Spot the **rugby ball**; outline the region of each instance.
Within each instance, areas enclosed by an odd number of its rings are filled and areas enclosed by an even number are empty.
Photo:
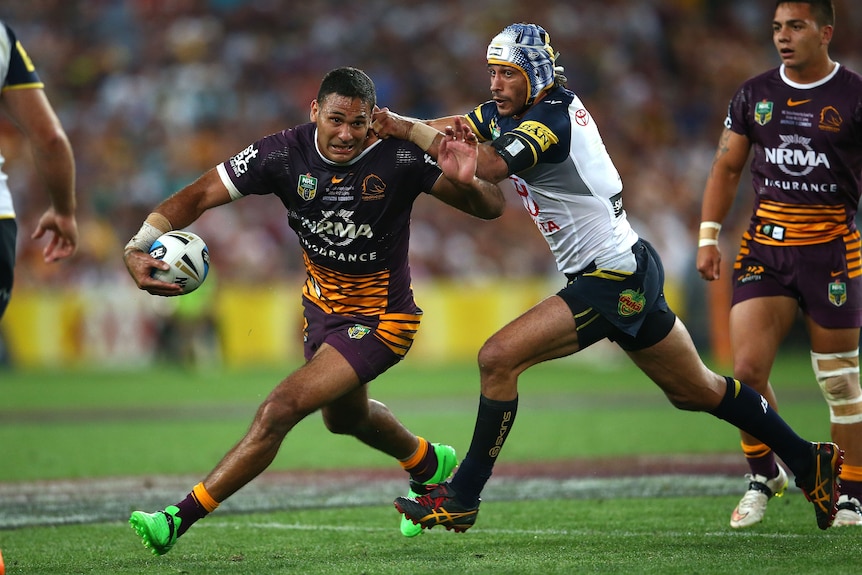
[[[149,254],[153,258],[166,261],[171,266],[169,270],[153,270],[152,277],[159,280],[180,285],[183,289],[183,294],[191,293],[203,283],[207,276],[209,268],[209,256],[208,249],[203,239],[193,233],[185,231],[171,231],[160,236],[150,247]]]

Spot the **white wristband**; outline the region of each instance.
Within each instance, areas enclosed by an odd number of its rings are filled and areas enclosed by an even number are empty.
[[[133,250],[138,250],[146,253],[152,245],[163,233],[157,228],[149,223],[145,222],[140,229],[125,246],[124,253]]]
[[[418,120],[412,124],[408,133],[408,139],[419,146],[423,151],[427,151],[432,145],[439,132],[434,128]]]
[[[700,247],[718,244],[718,238],[721,228],[721,224],[713,221],[705,221],[700,223],[698,248]]]
[[[147,218],[140,229],[125,246],[124,253],[134,250],[138,250],[143,252],[147,252],[154,242],[162,235],[172,230],[172,226],[167,218],[160,214],[156,213],[151,213]]]

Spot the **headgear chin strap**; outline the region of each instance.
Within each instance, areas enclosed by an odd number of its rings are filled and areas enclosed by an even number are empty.
[[[517,23],[508,26],[492,39],[487,50],[487,63],[512,66],[520,70],[528,80],[529,92],[525,105],[530,106],[543,91],[554,84],[556,71],[562,73],[562,68],[555,66],[555,53],[549,42],[549,35],[542,27],[535,24]]]

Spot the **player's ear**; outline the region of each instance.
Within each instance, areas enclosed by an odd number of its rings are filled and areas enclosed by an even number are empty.
[[[319,105],[317,99],[313,99],[311,104],[310,111],[310,121],[316,123],[319,112]]]
[[[821,28],[821,33],[822,43],[828,47],[833,37],[834,27],[828,25]]]

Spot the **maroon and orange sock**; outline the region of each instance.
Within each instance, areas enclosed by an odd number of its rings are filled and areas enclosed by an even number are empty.
[[[419,441],[419,446],[412,456],[405,460],[400,462],[401,466],[410,474],[413,480],[420,483],[424,483],[432,478],[437,470],[438,462],[435,450],[431,444],[425,439],[421,437],[416,437]]]
[[[215,510],[219,504],[209,495],[202,482],[195,486],[185,499],[176,504],[179,510],[176,514],[181,520],[177,532],[177,536],[181,535],[198,520]]]
[[[778,476],[778,469],[774,454],[770,448],[764,444],[751,445],[741,442],[741,446],[752,474],[764,476],[768,479],[772,479]]]

